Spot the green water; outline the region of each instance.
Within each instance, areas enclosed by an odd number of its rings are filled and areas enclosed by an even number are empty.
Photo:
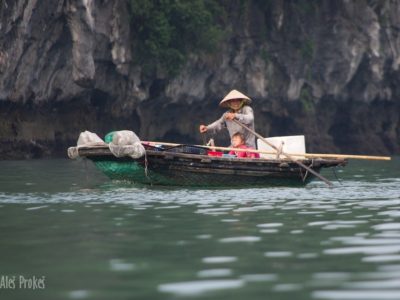
[[[63,160],[7,161],[0,162],[0,299],[268,299],[400,299],[400,158],[391,162],[351,161],[349,165],[337,174],[343,183],[335,182],[335,188],[330,189],[320,182],[313,182],[305,188],[209,189],[176,189],[140,187],[126,183],[109,181],[88,162]],[[33,277],[44,279],[44,286],[35,289],[19,285]],[[15,288],[4,286],[6,279],[15,277]],[[329,179],[336,180],[329,170],[324,173]]]

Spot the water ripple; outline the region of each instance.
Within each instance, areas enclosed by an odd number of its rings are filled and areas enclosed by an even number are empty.
[[[162,292],[172,293],[181,296],[190,296],[199,295],[211,291],[228,289],[244,287],[242,286],[245,284],[243,280],[204,280],[202,281],[191,281],[187,282],[167,283],[159,285],[158,290]]]

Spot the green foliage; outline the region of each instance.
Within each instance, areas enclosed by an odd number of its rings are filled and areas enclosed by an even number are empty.
[[[300,95],[300,101],[302,105],[303,109],[306,113],[311,113],[315,111],[315,106],[312,95],[307,87],[303,87],[301,90]]]
[[[298,0],[300,1],[296,2],[296,5],[302,13],[307,14],[307,15],[314,14],[316,10],[318,5],[319,5],[319,1],[317,0]]]
[[[147,72],[152,72],[159,66],[169,75],[176,75],[185,62],[188,54],[192,52],[196,53],[209,52],[216,48],[218,42],[222,36],[222,31],[217,24],[217,16],[221,15],[222,9],[215,0],[130,0],[131,27],[133,35],[135,54],[138,63],[142,65]]]
[[[250,2],[247,0],[240,0],[239,3],[239,16],[244,17],[248,14],[250,8],[249,6]]]
[[[301,50],[301,52],[303,59],[308,59],[308,60],[312,59],[314,52],[314,44],[312,40],[310,39],[306,39],[302,45]]]
[[[383,27],[383,26],[387,27],[391,26],[389,25],[390,23],[390,17],[387,12],[382,12],[384,13],[378,14],[378,16],[380,25]]]
[[[261,49],[260,54],[261,58],[263,59],[266,64],[267,64],[271,61],[271,57],[269,53],[266,49]]]

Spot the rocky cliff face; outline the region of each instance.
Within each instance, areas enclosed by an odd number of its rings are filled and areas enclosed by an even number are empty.
[[[207,55],[193,54],[177,76],[169,78],[160,71],[151,75],[143,73],[140,63],[134,63],[135,53],[133,49],[128,2],[105,0],[1,0],[0,9],[0,158],[37,157],[52,155],[65,155],[65,148],[75,142],[80,132],[87,129],[102,135],[111,130],[132,129],[144,140],[163,140],[183,142],[201,142],[197,125],[211,122],[223,112],[217,105],[219,100],[234,87],[252,97],[256,118],[256,129],[265,136],[306,134],[309,151],[346,152],[375,154],[400,153],[400,72],[400,3],[396,1],[277,1],[220,1],[227,13],[227,20],[224,24],[225,36],[215,53]]]

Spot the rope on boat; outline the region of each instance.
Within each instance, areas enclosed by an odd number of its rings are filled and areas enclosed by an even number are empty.
[[[300,168],[300,172],[302,177],[302,181],[305,182],[306,179],[309,174],[308,168],[307,170],[306,168],[306,172],[304,176],[302,174],[302,168]],[[311,159],[311,164],[307,167],[312,168],[314,163],[314,159]]]
[[[144,170],[146,178],[148,178],[150,181],[150,179],[148,175],[148,164],[147,153],[146,151],[144,155],[145,157],[145,166]]]
[[[337,181],[342,185],[342,181],[338,178],[336,171],[336,168],[338,167],[334,167],[333,166],[332,171]]]

